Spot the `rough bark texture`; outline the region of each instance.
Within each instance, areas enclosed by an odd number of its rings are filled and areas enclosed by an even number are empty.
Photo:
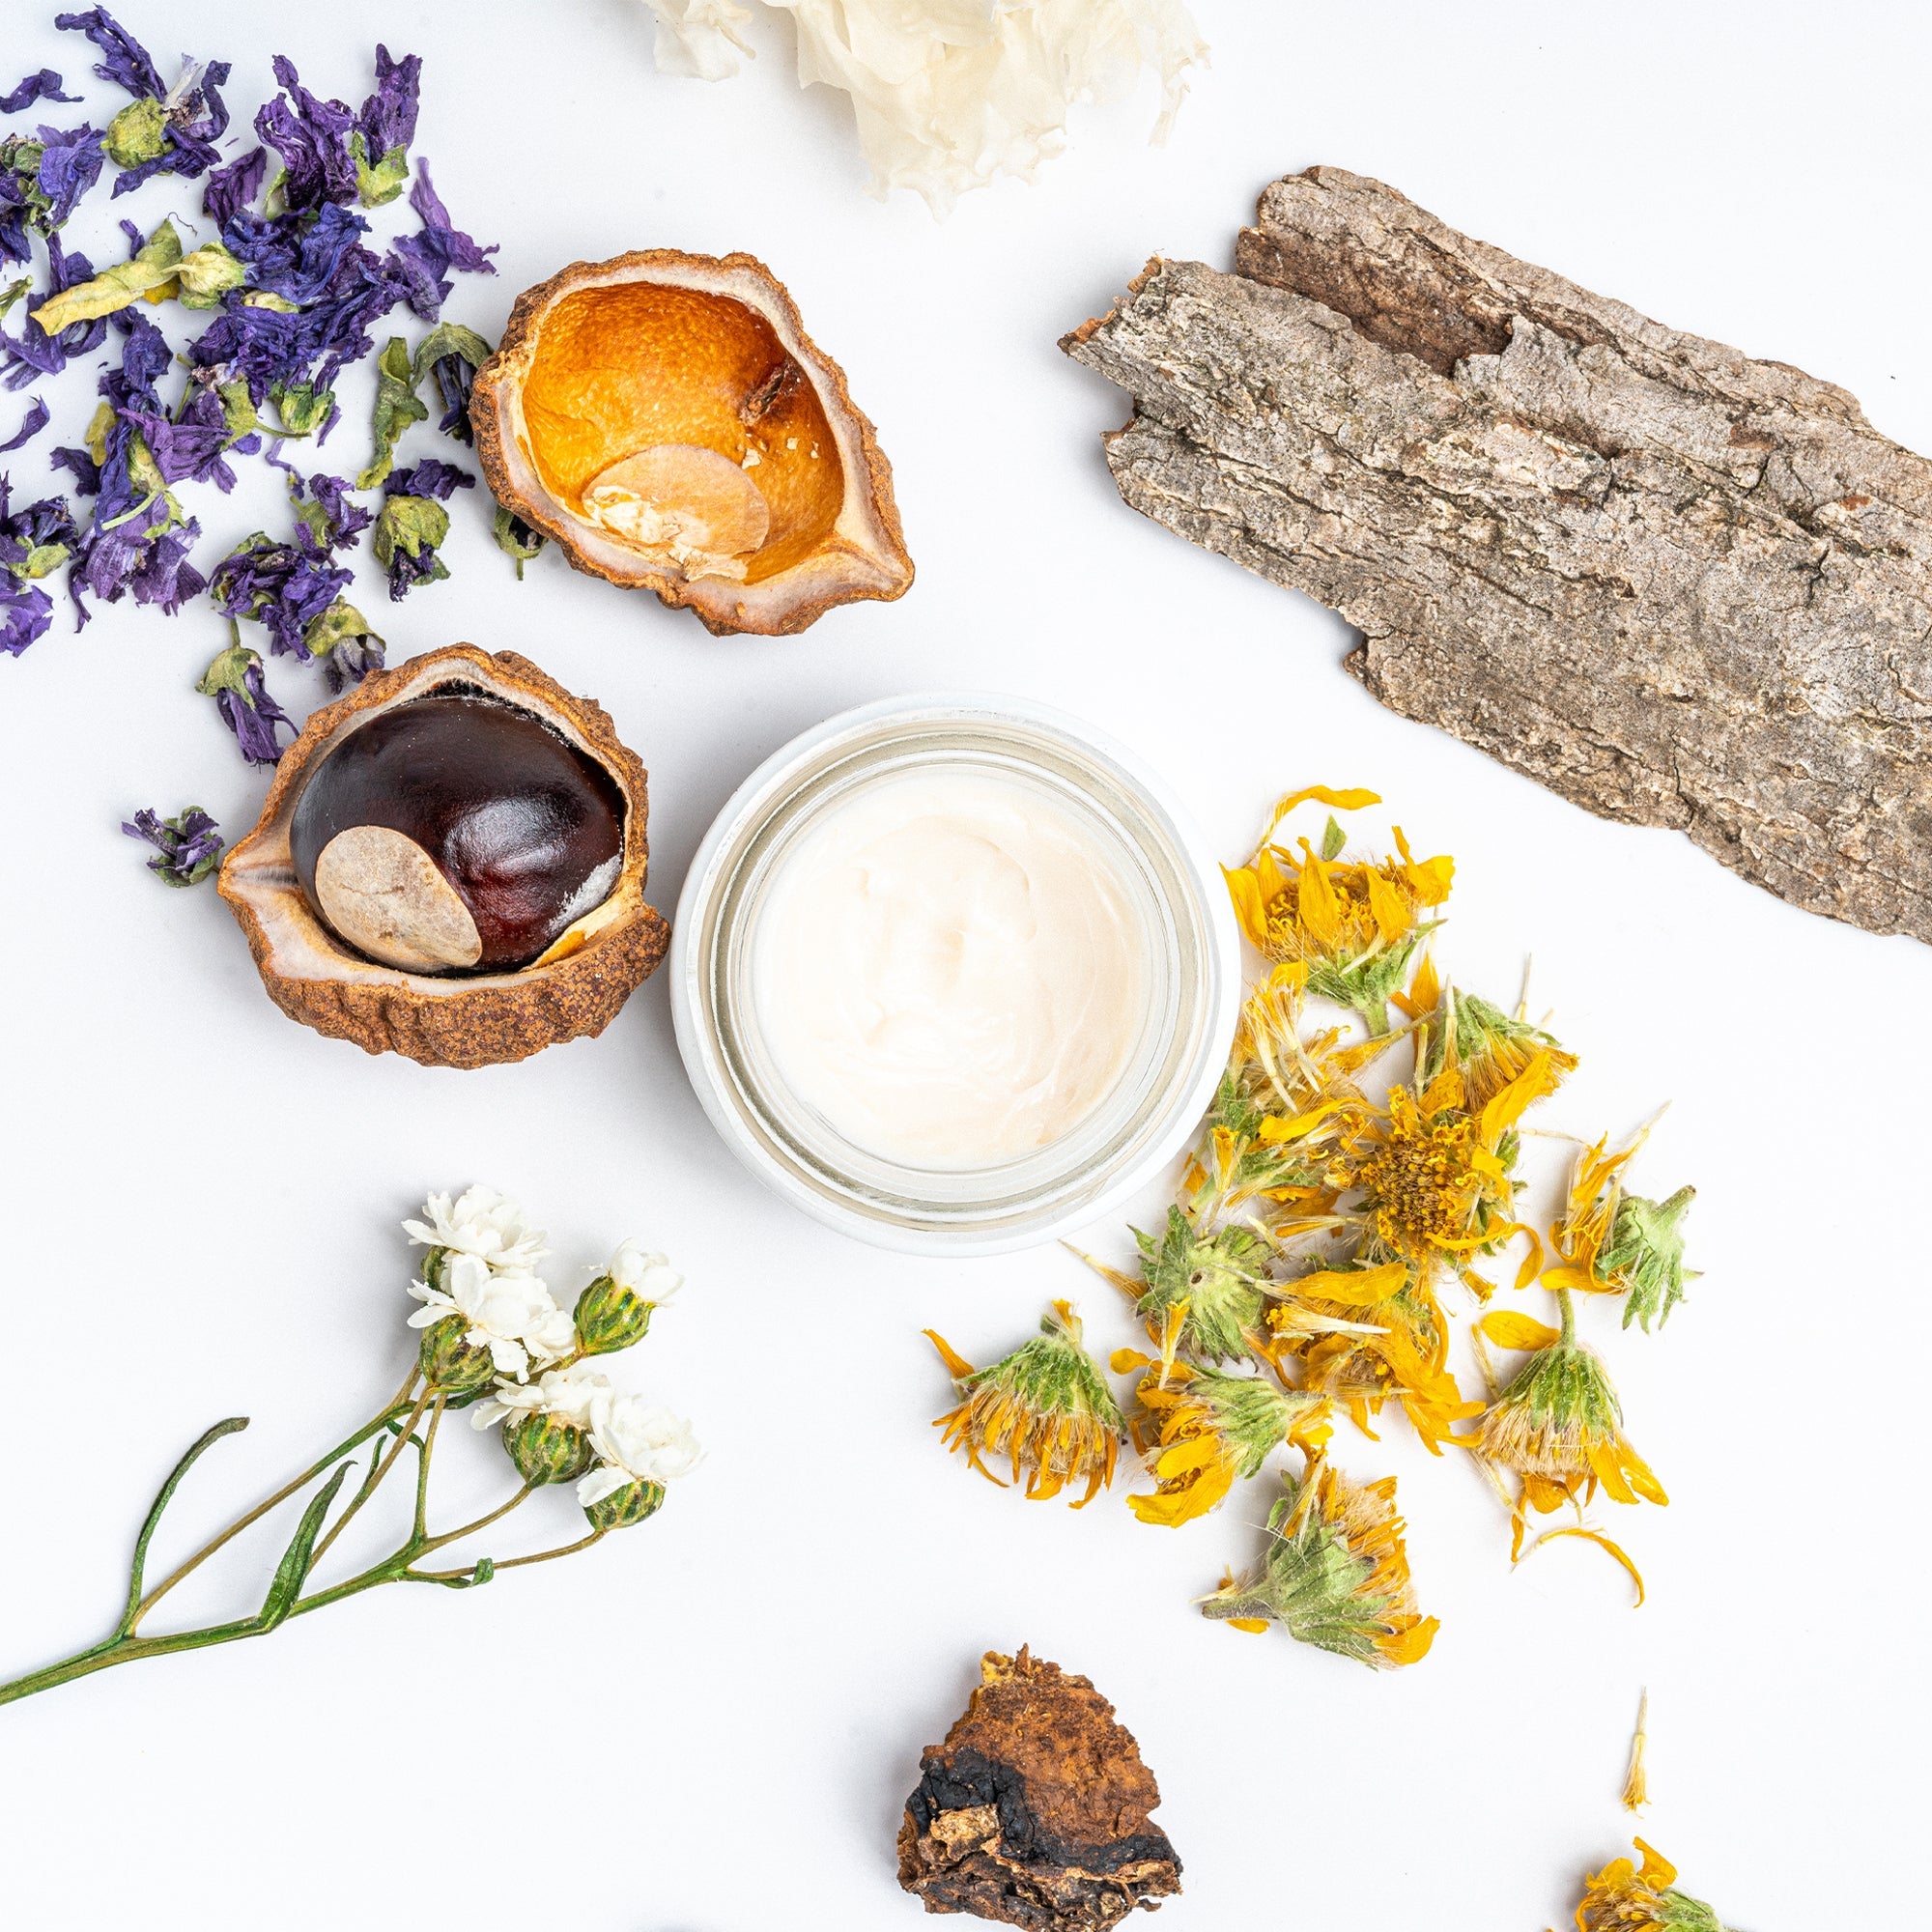
[[[1349,667],[1391,709],[1449,731],[1605,817],[1681,829],[1730,867],[1798,905],[1878,931],[1932,936],[1932,464],[1874,432],[1850,394],[1794,369],[1675,330],[1452,230],[1384,185],[1324,166],[1270,185],[1227,274],[1195,263],[1153,261],[1112,313],[1065,338],[1063,349],[1132,393],[1134,418],[1107,440],[1107,459],[1125,501],[1181,535],[1334,608],[1364,634]]]
[[[982,1681],[944,1744],[923,1754],[921,1783],[909,1799],[898,1841],[900,1883],[933,1913],[965,1913],[1037,1932],[1106,1932],[1135,1909],[1179,1891],[1179,1864],[1171,1844],[1148,1815],[1159,1803],[1158,1789],[1129,1734],[1088,1680],[1033,1658],[1024,1646],[1014,1658],[989,1652],[982,1662]]]

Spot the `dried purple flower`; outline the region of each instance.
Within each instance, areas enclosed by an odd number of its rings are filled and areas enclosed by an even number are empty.
[[[107,152],[125,170],[115,179],[114,197],[129,191],[156,173],[173,173],[192,180],[215,167],[219,159],[218,142],[231,119],[218,90],[230,77],[228,62],[187,63],[172,88],[159,101],[138,100],[116,116],[108,131]],[[126,126],[136,137],[116,148],[116,129]]]
[[[449,572],[437,552],[448,534],[449,517],[441,503],[458,488],[473,487],[475,477],[432,458],[393,473],[386,481],[384,502],[376,523],[373,546],[378,560],[387,568],[391,600],[398,601],[418,584],[448,578]]]
[[[123,833],[144,840],[156,848],[157,856],[147,860],[148,867],[168,886],[184,889],[200,883],[216,869],[224,844],[215,820],[198,806],[186,806],[176,816],[162,820],[153,809],[137,810],[131,822],[122,822]]]
[[[369,226],[346,208],[327,203],[319,211],[271,216],[242,213],[224,224],[222,240],[232,254],[249,267],[251,284],[303,307],[322,301],[331,291],[343,271],[344,259]]]
[[[394,256],[400,264],[412,308],[426,321],[436,321],[452,286],[446,277],[451,270],[495,274],[495,268],[486,258],[497,251],[497,244],[481,247],[467,234],[453,228],[447,209],[435,190],[426,159],[417,161],[418,179],[410,195],[411,205],[424,224],[416,236],[400,239],[394,245]]]
[[[408,178],[408,150],[414,136],[418,111],[421,58],[412,54],[395,63],[384,44],[377,47],[376,91],[365,100],[348,143],[355,167],[359,199],[364,207],[384,205],[399,195]]]
[[[27,412],[20,427],[11,439],[0,442],[0,453],[14,451],[21,447],[45,428],[50,419],[50,412],[44,401],[38,397],[31,398]]]
[[[73,517],[64,498],[43,498],[10,514],[11,479],[0,473],[0,649],[16,657],[48,630],[52,599],[38,583],[71,558],[78,541]]]
[[[267,150],[259,145],[234,160],[211,171],[204,188],[203,211],[223,227],[252,203],[261,190],[267,168]]]
[[[289,212],[314,208],[329,202],[347,204],[356,198],[355,168],[344,138],[356,119],[342,101],[321,101],[300,84],[295,64],[279,54],[272,63],[277,81],[286,92],[261,107],[253,126],[259,138],[282,156],[283,171],[271,190],[270,205]]]
[[[43,68],[37,72],[26,75],[12,92],[0,97],[0,113],[11,114],[19,112],[37,101],[43,100],[71,104],[77,102],[82,97],[66,95],[63,77],[53,70]]]
[[[114,20],[104,8],[97,7],[86,12],[56,14],[54,25],[58,30],[81,32],[105,57],[91,70],[97,76],[119,85],[137,98],[159,99],[165,91],[158,72],[147,50]]]
[[[298,728],[267,691],[260,656],[236,640],[213,661],[195,688],[203,695],[214,696],[223,721],[235,734],[243,756],[252,764],[269,765],[278,762],[282,750],[276,736],[277,725],[286,724],[294,736]]]
[[[491,345],[476,332],[460,324],[441,323],[431,331],[415,352],[412,372],[417,382],[426,367],[433,379],[445,412],[439,424],[440,431],[468,445],[474,442],[469,413],[474,373],[493,354]]]
[[[51,468],[68,469],[73,475],[76,494],[85,497],[98,496],[101,480],[99,466],[87,450],[67,446],[58,446],[50,453],[49,462]]]
[[[169,433],[163,446],[175,477],[194,474],[207,454],[197,443],[200,424],[177,424],[167,417],[155,386],[169,365],[172,355],[159,330],[138,314],[124,311],[115,321],[128,336],[119,369],[107,369],[98,384],[104,402],[89,434],[89,452],[99,472],[94,520],[76,560],[74,576],[103,601],[114,602],[131,588],[138,602],[158,604],[169,614],[205,586],[205,579],[185,560],[200,530],[195,521],[185,519],[169,487],[170,478],[147,439],[146,428],[157,423]]]
[[[0,651],[16,658],[50,628],[52,600],[44,589],[14,578],[10,574],[0,575]]]
[[[333,567],[303,526],[293,542],[278,542],[261,531],[251,535],[214,568],[211,588],[217,610],[231,617],[260,620],[270,636],[270,654],[295,656],[300,662],[310,662],[315,654],[306,634],[354,579],[350,569]]]
[[[345,600],[338,599],[312,629],[312,648],[323,664],[330,695],[338,695],[351,684],[359,683],[370,671],[385,668],[385,640],[372,630],[361,613]]]
[[[190,519],[183,524],[162,526],[141,553],[128,581],[138,605],[158,605],[165,614],[172,615],[206,587],[206,578],[185,559],[201,533],[197,520]],[[90,577],[90,588],[97,587]]]
[[[99,178],[105,157],[103,133],[86,123],[76,129],[59,130],[43,126],[36,129],[43,150],[37,169],[37,184],[48,206],[34,223],[44,234],[64,224],[77,203]]]
[[[548,540],[544,533],[528,524],[506,506],[498,505],[494,518],[493,534],[497,547],[514,561],[519,582],[523,581],[526,564],[544,549]]]
[[[297,514],[326,554],[350,546],[374,521],[374,512],[351,500],[348,479],[318,473],[304,479],[291,468],[287,467]]]

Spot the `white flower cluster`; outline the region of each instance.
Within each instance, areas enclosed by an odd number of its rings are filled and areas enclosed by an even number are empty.
[[[547,1256],[543,1231],[531,1227],[521,1207],[493,1189],[478,1185],[468,1189],[452,1204],[449,1195],[432,1194],[424,1206],[425,1220],[407,1220],[403,1225],[413,1243],[443,1251],[435,1281],[411,1282],[409,1293],[426,1305],[409,1318],[412,1327],[427,1327],[453,1315],[466,1321],[466,1339],[473,1347],[488,1347],[497,1372],[525,1381],[531,1364],[558,1360],[572,1351],[576,1335],[570,1314],[559,1308],[533,1266]]]
[[[494,1388],[472,1410],[471,1424],[481,1430],[508,1418],[547,1415],[584,1433],[599,1463],[578,1482],[578,1501],[586,1508],[637,1482],[665,1483],[690,1473],[702,1458],[690,1425],[667,1408],[612,1387],[607,1377],[579,1357],[575,1324],[532,1268],[548,1255],[542,1231],[532,1228],[519,1206],[488,1187],[472,1186],[453,1203],[447,1195],[431,1195],[421,1219],[403,1223],[413,1243],[443,1251],[437,1283],[412,1282],[409,1292],[425,1305],[409,1318],[412,1327],[425,1327],[455,1314],[466,1321],[466,1341],[489,1349],[497,1376]],[[655,1306],[672,1299],[684,1280],[663,1256],[626,1239],[604,1271],[615,1286]]]

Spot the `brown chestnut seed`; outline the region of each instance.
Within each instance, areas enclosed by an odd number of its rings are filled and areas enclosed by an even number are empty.
[[[606,770],[528,712],[483,694],[445,691],[377,714],[329,752],[302,792],[291,826],[291,851],[298,881],[311,908],[343,942],[372,960],[418,973],[512,972],[534,961],[571,924],[607,898],[622,867],[625,810],[622,795]]]

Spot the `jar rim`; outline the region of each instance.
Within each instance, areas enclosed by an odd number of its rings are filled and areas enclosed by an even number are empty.
[[[1154,1177],[1190,1140],[1223,1071],[1240,995],[1236,929],[1218,866],[1179,799],[1137,756],[1084,721],[1030,699],[974,691],[937,691],[880,700],[843,712],[797,735],[762,762],[733,792],[700,842],[680,895],[668,964],[675,1037],[695,1092],[724,1143],[760,1180],[824,1224],[896,1252],[973,1256],[1033,1246],[1094,1219]],[[1162,1001],[1137,1045],[1133,1072],[1065,1135],[1012,1162],[957,1172],[922,1169],[865,1152],[787,1095],[759,1053],[756,1022],[740,988],[760,896],[788,847],[832,805],[902,763],[932,769],[935,741],[952,741],[951,762],[997,768],[1051,784],[1080,803],[1136,867],[1160,927]]]

